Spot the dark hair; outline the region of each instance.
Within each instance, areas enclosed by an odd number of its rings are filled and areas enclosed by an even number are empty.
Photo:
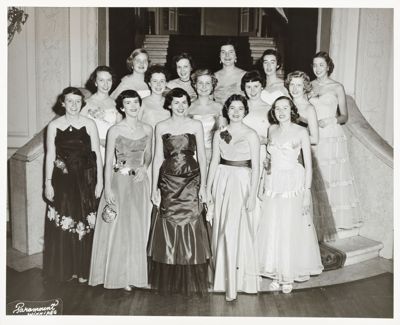
[[[141,48],[137,48],[132,52],[126,60],[127,69],[131,72],[133,71],[133,64],[135,57],[142,53],[146,55],[147,56],[148,64],[150,64],[150,60],[148,52],[145,49]]]
[[[183,89],[178,87],[179,88],[174,88],[171,90],[166,94],[164,103],[163,108],[170,111],[172,115],[172,112],[170,106],[174,97],[176,98],[180,98],[184,96],[186,97],[188,105],[189,107],[191,104],[191,102],[190,97],[187,92]]]
[[[177,63],[182,59],[187,59],[189,62],[192,70],[194,69],[194,65],[192,57],[188,53],[184,52],[180,53],[180,54],[173,57],[173,70],[176,71],[177,71]]]
[[[99,72],[107,72],[111,75],[112,79],[112,85],[115,85],[116,81],[116,75],[111,67],[105,66],[98,66],[91,74],[85,85],[85,89],[86,88],[93,94],[97,92],[96,80],[98,71]]]
[[[247,94],[245,91],[245,87],[246,83],[251,82],[260,82],[262,87],[265,87],[265,80],[261,75],[259,71],[255,70],[251,70],[251,71],[245,73],[242,78],[241,81],[241,89],[244,93],[246,97],[247,98],[248,98]]]
[[[295,123],[298,120],[299,116],[297,108],[293,102],[292,99],[286,96],[279,96],[273,103],[270,110],[268,112],[268,119],[270,124],[279,124],[275,114],[276,103],[281,100],[285,99],[289,102],[291,111],[291,117],[290,115],[291,122]]]
[[[316,58],[323,58],[325,61],[328,67],[328,77],[332,73],[334,69],[334,65],[333,61],[327,52],[321,51],[320,51],[313,56],[313,60]]]
[[[144,80],[147,84],[150,84],[150,82],[152,75],[156,73],[160,73],[164,74],[167,82],[169,77],[169,76],[166,69],[162,66],[158,64],[153,64],[155,65],[150,66],[145,73]]]
[[[225,40],[220,43],[219,50],[220,51],[223,45],[224,46],[229,45],[233,47],[235,51],[236,54],[237,50],[236,51],[237,46],[236,41],[235,43],[232,39],[227,39]]]
[[[86,104],[83,93],[77,88],[75,87],[68,87],[64,89],[63,90],[62,92],[57,98],[56,104],[53,107],[54,112],[60,116],[65,115],[66,110],[65,109],[63,105],[65,101],[65,97],[69,94],[72,94],[80,96],[82,100],[82,103],[81,108],[85,106]]]
[[[123,106],[123,100],[127,98],[138,98],[140,106],[142,105],[142,100],[140,96],[137,91],[129,89],[121,92],[116,99],[116,107],[119,113],[125,118],[126,115],[124,111],[122,110]]]
[[[263,64],[264,58],[266,55],[271,55],[275,56],[277,63],[277,69],[278,71],[281,67],[282,63],[282,59],[281,55],[277,50],[273,49],[268,49],[264,51],[260,59],[259,60],[262,68]]]
[[[193,87],[197,93],[196,85],[197,81],[200,76],[209,76],[211,77],[212,89],[211,94],[213,93],[218,82],[218,81],[214,74],[210,69],[197,69],[191,76]]]
[[[245,116],[249,113],[249,109],[246,97],[242,95],[238,94],[232,94],[225,102],[222,111],[224,117],[227,119],[229,125],[230,121],[228,113],[229,109],[229,108],[232,102],[235,101],[240,101],[243,103],[245,110]]]
[[[302,78],[304,87],[304,91],[306,94],[310,92],[312,88],[312,87],[309,76],[304,72],[300,71],[294,71],[290,73],[289,73],[286,78],[284,83],[286,88],[289,90],[289,85],[292,79],[295,78]],[[289,93],[290,95],[290,90]]]

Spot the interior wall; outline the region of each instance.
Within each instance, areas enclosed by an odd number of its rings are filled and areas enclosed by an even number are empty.
[[[239,36],[239,8],[204,8],[204,35],[211,36]]]

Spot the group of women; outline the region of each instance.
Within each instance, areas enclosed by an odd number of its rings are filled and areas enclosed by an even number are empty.
[[[204,294],[210,291],[225,292],[227,301],[236,300],[238,292],[258,293],[261,277],[271,278],[270,289],[290,293],[294,281],[305,281],[323,270],[317,241],[332,239],[337,229],[356,227],[360,221],[344,133],[341,126],[348,118],[343,86],[329,77],[334,67],[328,53],[320,52],[313,57],[313,70],[317,78],[312,83],[304,72],[291,72],[284,81],[276,77],[282,61],[276,50],[266,50],[261,58],[263,72],[254,70],[247,72],[236,67],[236,52],[233,44],[222,44],[220,54],[222,69],[214,73],[207,69],[194,70],[191,56],[185,52],[174,59],[178,78],[170,81],[164,67],[157,65],[150,66],[146,50],[136,49],[127,60],[127,67],[133,73],[124,77],[110,96],[114,78],[112,68],[99,66],[89,78],[88,85],[94,90],[86,102],[79,89],[71,87],[64,89],[57,102],[62,115],[48,124],[47,137],[45,196],[49,201],[45,232],[44,272],[62,282],[78,278],[78,282],[131,291],[133,287],[150,288],[162,293]]]

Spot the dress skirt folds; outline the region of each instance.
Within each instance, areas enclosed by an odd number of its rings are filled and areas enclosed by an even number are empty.
[[[181,135],[163,134],[163,142],[165,159],[160,169],[158,185],[161,193],[161,201],[159,209],[154,218],[148,247],[149,263],[149,280],[151,287],[163,294],[174,293],[181,293],[187,295],[195,293],[206,293],[208,289],[208,272],[211,256],[210,244],[203,212],[203,206],[198,197],[200,185],[200,172],[198,164],[194,157],[196,146],[196,140],[193,134],[186,133]]]
[[[45,226],[43,267],[45,275],[59,281],[65,281],[70,279],[74,276],[88,279],[94,227],[95,225],[98,201],[95,197],[95,189],[97,178],[96,154],[91,149],[91,141],[85,127],[78,129],[71,126],[63,131],[58,129],[55,137],[56,157],[52,177],[52,185],[54,189],[54,200],[48,208]]]
[[[214,276],[214,291],[221,291],[226,292],[226,297],[232,299],[236,299],[237,292],[257,293],[259,286],[257,270],[257,259],[255,247],[255,231],[254,216],[246,210],[245,204],[249,194],[251,179],[251,168],[238,165],[234,166],[226,164],[226,161],[222,160],[223,164],[219,165],[214,179],[212,191],[214,203],[213,235],[212,240],[212,250],[214,258],[215,275]]]
[[[150,193],[147,175],[139,181],[129,174],[129,169],[134,170],[143,164],[147,141],[147,136],[137,139],[132,139],[119,136],[115,140],[116,166],[123,166],[123,168],[114,168],[111,177],[111,188],[115,201],[113,207],[117,213],[116,219],[110,222],[103,221],[102,213],[106,204],[104,193],[100,201],[94,237],[89,281],[89,285],[95,286],[101,284],[108,289],[124,288],[128,286],[143,287],[148,286],[146,244],[148,237],[150,214]]]

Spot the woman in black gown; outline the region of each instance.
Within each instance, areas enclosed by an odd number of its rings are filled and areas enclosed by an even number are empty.
[[[189,295],[195,293],[206,293],[208,289],[208,269],[211,256],[210,244],[203,213],[203,204],[206,200],[205,184],[206,180],[206,161],[202,122],[187,117],[187,111],[191,101],[189,95],[182,88],[175,88],[166,95],[164,108],[171,111],[171,117],[157,124],[155,130],[155,152],[153,166],[152,201],[158,208],[158,212],[154,219],[148,248],[149,260],[149,280],[151,288],[163,294],[178,293]]]
[[[102,172],[102,165],[100,153],[98,132],[94,121],[79,114],[85,99],[79,89],[72,87],[65,88],[57,101],[57,106],[62,116],[50,122],[47,129],[47,148],[45,164],[45,195],[49,203],[45,225],[44,272],[46,276],[59,281],[64,281],[79,277],[79,282],[85,283],[88,279],[94,228],[98,202],[103,187]]]

